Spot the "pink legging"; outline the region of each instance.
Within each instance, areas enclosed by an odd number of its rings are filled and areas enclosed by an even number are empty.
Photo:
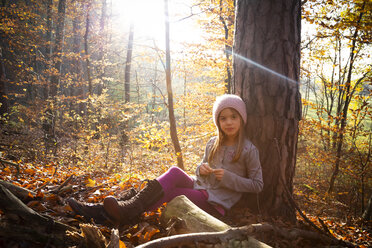
[[[169,170],[157,178],[162,187],[164,192],[164,196],[148,209],[153,210],[161,206],[164,202],[168,202],[177,196],[184,195],[196,205],[200,208],[209,213],[213,215],[221,215],[216,209],[216,208],[207,201],[208,199],[207,195],[198,190],[193,188],[194,180],[178,167],[171,167]]]

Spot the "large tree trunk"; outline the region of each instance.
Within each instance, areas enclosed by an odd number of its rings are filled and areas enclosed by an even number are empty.
[[[261,211],[266,214],[284,217],[288,219],[296,218],[293,210],[290,206],[285,196],[286,192],[292,193],[293,187],[293,179],[295,170],[298,130],[298,123],[301,117],[301,100],[299,90],[300,50],[300,24],[301,8],[299,0],[251,1],[238,0],[237,5],[234,47],[234,59],[233,63],[234,75],[233,93],[241,96],[246,103],[248,118],[246,129],[248,137],[259,148],[265,186],[259,197],[259,206]]]

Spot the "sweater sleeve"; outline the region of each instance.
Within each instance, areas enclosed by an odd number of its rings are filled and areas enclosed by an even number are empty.
[[[195,175],[199,177],[200,175],[201,177],[200,172],[200,166],[204,163],[208,162],[208,158],[211,146],[214,144],[215,138],[214,136],[213,138],[212,138],[207,142],[204,153],[202,160],[199,164],[196,169]]]
[[[263,188],[263,184],[262,171],[259,158],[259,153],[256,147],[253,147],[250,151],[245,154],[243,161],[246,168],[247,177],[243,177],[236,174],[230,171],[225,169],[224,175],[221,181],[221,185],[225,187],[233,190],[239,192],[250,192],[259,193]]]

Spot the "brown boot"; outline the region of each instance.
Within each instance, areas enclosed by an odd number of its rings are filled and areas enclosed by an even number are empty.
[[[113,223],[117,224],[122,225],[130,224],[137,220],[142,213],[149,207],[159,200],[164,194],[163,190],[160,184],[157,180],[149,180],[146,186],[133,197],[131,199],[123,201],[119,201],[115,198],[111,196],[104,198],[104,208]]]
[[[82,216],[89,222],[93,219],[95,223],[100,224],[104,224],[108,222],[109,220],[102,203],[92,204],[82,203],[78,201],[73,198],[71,198],[67,200],[67,201],[70,206],[75,213]]]
[[[119,201],[123,201],[128,200],[135,196],[138,192],[135,188],[131,187],[131,188],[125,191],[121,194],[120,193],[119,200]]]

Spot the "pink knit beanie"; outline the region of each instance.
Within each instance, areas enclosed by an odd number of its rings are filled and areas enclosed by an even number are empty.
[[[216,98],[216,100],[213,106],[213,120],[215,125],[217,126],[218,118],[219,115],[222,110],[226,108],[232,108],[236,110],[239,113],[243,120],[244,124],[246,123],[247,119],[246,106],[242,99],[239,96],[231,94],[226,94]]]

